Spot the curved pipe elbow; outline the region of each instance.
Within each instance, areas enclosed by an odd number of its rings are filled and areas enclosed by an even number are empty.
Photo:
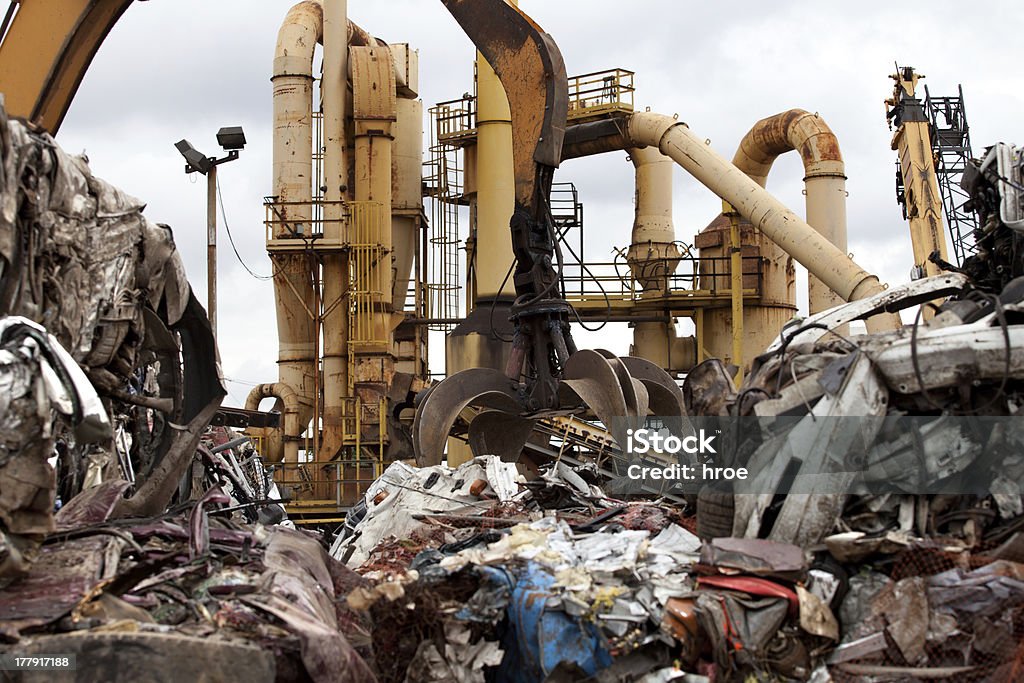
[[[628,131],[632,147],[656,146],[717,195],[728,202],[743,216],[845,300],[852,300],[868,295],[881,287],[876,278],[856,264],[845,254],[733,164],[714,152],[708,141],[699,139],[687,125],[669,116],[647,113],[636,113],[630,117]]]
[[[323,6],[319,0],[303,0],[289,10],[279,30],[275,53],[273,77],[291,76],[313,77],[313,60],[316,47],[323,39]]]
[[[289,10],[279,30],[275,52],[273,77],[290,76],[313,77],[313,63],[316,46],[323,43],[324,11],[321,0],[302,0]],[[353,46],[385,46],[387,42],[375,37],[352,21],[348,21],[348,45]]]
[[[251,411],[257,411],[261,400],[268,398],[274,398],[280,400],[284,408],[284,431],[287,436],[298,436],[301,429],[299,422],[300,404],[298,393],[290,385],[280,382],[275,383],[267,383],[258,385],[251,390],[246,399],[245,409]]]
[[[763,186],[776,157],[789,151],[796,151],[800,154],[805,171],[805,179],[825,176],[845,178],[845,166],[836,136],[821,116],[801,109],[793,109],[758,121],[743,138],[733,159],[733,164]]]

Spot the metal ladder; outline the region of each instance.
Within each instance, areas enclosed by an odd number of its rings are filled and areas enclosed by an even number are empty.
[[[933,97],[925,86],[925,108],[930,123],[931,143],[934,156],[936,173],[956,265],[963,265],[964,261],[976,251],[974,232],[978,227],[976,214],[964,210],[963,206],[969,199],[969,195],[959,185],[968,161],[973,157],[964,104],[962,86],[958,86],[957,96]]]

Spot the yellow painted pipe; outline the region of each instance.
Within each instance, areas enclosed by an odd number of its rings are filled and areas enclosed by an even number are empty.
[[[514,261],[509,223],[514,210],[515,198],[515,182],[513,162],[511,113],[504,89],[496,74],[482,54],[477,53],[477,130],[476,185],[477,191],[476,224],[477,228],[475,258],[477,301],[490,301],[501,296],[514,297],[513,277],[505,278]]]
[[[397,117],[397,90],[391,50],[385,46],[351,48],[350,61],[352,72],[354,118],[354,197],[357,202],[368,202],[380,206],[382,211],[369,213],[368,217],[376,216],[376,220],[370,220],[362,234],[353,234],[353,249],[363,250],[364,257],[354,263],[357,289],[362,292],[369,292],[369,299],[356,309],[353,334],[361,337],[358,342],[371,340],[386,342],[385,347],[373,350],[374,358],[386,357],[390,346],[393,279],[392,262],[392,236],[390,212],[393,203],[392,180],[394,142],[391,134]],[[371,373],[349,378],[350,385],[355,382],[389,382],[393,359],[387,357],[381,362],[368,363]],[[356,347],[356,353],[364,353],[363,349]]]
[[[696,341],[693,336],[678,337],[673,326],[666,334],[666,327],[670,323],[654,322],[633,323],[633,343],[630,350],[630,355],[644,358],[671,372],[687,372],[697,364],[697,352]]]
[[[351,105],[348,100],[348,62],[349,44],[347,10],[347,0],[324,0],[324,44],[321,89],[323,117],[324,175],[323,241],[340,245],[347,237],[346,214],[341,202],[348,197],[348,155],[344,121]],[[333,252],[323,254],[323,300],[325,311],[323,323],[323,433],[318,460],[333,459],[343,444],[345,401],[348,391],[348,330],[347,299],[349,278],[347,257],[343,253]]]
[[[731,205],[748,220],[845,300],[855,300],[882,292],[885,288],[876,277],[866,271],[748,176],[713,150],[708,142],[697,137],[688,126],[672,117],[648,112],[642,112],[631,115],[628,125],[628,135],[631,146],[655,146],[678,163],[699,181]],[[896,315],[881,315],[867,321],[870,331],[893,329],[901,324]]]
[[[394,310],[399,311],[403,309],[412,274],[412,270],[418,237],[419,217],[423,212],[422,195],[423,120],[422,102],[416,99],[400,97],[397,102],[397,120],[394,126],[394,144],[392,164],[392,240],[394,251],[394,279],[392,300]]]
[[[670,244],[675,241],[672,201],[674,162],[656,148],[647,147],[627,150],[635,169],[635,217],[632,235],[632,243],[655,243]]]
[[[667,290],[669,277],[678,265],[679,250],[675,242],[675,231],[673,223],[673,176],[675,163],[652,146],[627,150],[635,169],[635,216],[627,259],[633,277],[644,291],[656,295]],[[633,326],[633,353],[660,365],[667,370],[685,370],[690,360],[685,354],[673,353],[679,342],[673,322],[644,322]]]
[[[304,0],[290,9],[279,31],[273,66],[273,193],[280,203],[281,220],[272,237],[291,237],[291,231],[310,233],[312,217],[312,124],[313,62],[315,47],[322,41],[323,9],[320,3],[313,0]],[[316,391],[315,326],[312,314],[316,306],[310,264],[304,254],[287,253],[274,255],[274,279],[279,345],[279,385],[296,394],[296,419],[287,424],[285,436],[297,439],[313,417]],[[297,450],[288,454],[297,456]]]
[[[763,187],[776,158],[787,151],[797,151],[800,155],[805,169],[806,221],[842,251],[847,252],[847,226],[845,166],[836,136],[821,116],[799,109],[793,109],[758,121],[743,138],[733,159],[732,163]],[[808,285],[810,314],[816,313],[840,304],[843,300],[816,277],[810,276]]]

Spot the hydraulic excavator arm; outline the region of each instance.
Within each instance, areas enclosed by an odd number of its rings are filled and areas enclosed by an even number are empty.
[[[554,40],[526,15],[503,0],[441,0],[497,73],[510,103],[516,205],[510,221],[511,239],[516,262],[514,283],[516,298],[510,315],[516,330],[505,372],[479,367],[458,372],[422,394],[413,428],[413,445],[420,464],[439,463],[450,428],[463,409],[472,405],[488,409],[470,422],[469,439],[474,452],[495,454],[511,460],[518,457],[537,419],[554,413],[589,412],[605,423],[619,444],[625,444],[625,430],[639,425],[653,408],[658,415],[683,418],[682,394],[669,375],[643,359],[617,358],[608,352],[577,351],[571,335],[569,319],[572,310],[564,298],[558,268],[562,261],[549,204],[553,175],[561,159],[568,105],[568,83],[563,59]]]
[[[575,351],[568,321],[570,309],[562,297],[555,263],[560,259],[551,212],[548,204],[554,172],[560,162],[568,107],[568,81],[562,56],[553,39],[525,14],[502,0],[442,0],[501,80],[510,102],[515,186],[515,210],[510,222],[511,238],[516,264],[514,283],[517,298],[511,310],[517,333],[505,375],[515,381],[525,374],[531,379],[521,396],[530,409],[552,408],[557,400],[557,379],[569,355]]]
[[[61,124],[92,60],[106,36],[133,0],[19,0],[9,4],[0,35],[0,89],[4,92],[7,113],[25,118],[55,135]]]

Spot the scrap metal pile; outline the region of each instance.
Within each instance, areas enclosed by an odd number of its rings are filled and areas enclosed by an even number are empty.
[[[131,491],[117,503],[119,516],[160,515],[176,496],[180,477],[191,462],[199,440],[224,395],[219,379],[215,346],[205,312],[192,294],[169,228],[149,222],[141,213],[145,205],[92,175],[85,158],[67,155],[45,134],[18,120],[10,120],[0,108],[0,485],[0,584],[24,574],[45,535],[54,531],[53,512],[58,500],[67,503],[81,491],[110,480],[125,480]],[[55,458],[56,479],[47,460]]]
[[[608,498],[588,473],[555,462],[527,479],[496,457],[480,457],[454,469],[441,466],[416,470],[396,463],[369,490],[357,517],[339,536],[330,553],[370,580],[347,597],[347,604],[370,618],[374,649],[371,665],[381,681],[547,681],[918,680],[954,674],[966,680],[1005,681],[1024,671],[1024,549],[1018,529],[1024,528],[1020,495],[976,497],[973,501],[944,500],[941,496],[849,496],[818,541],[803,545],[743,536],[700,539],[694,532],[696,521],[686,509],[657,501],[625,501]],[[916,520],[924,520],[928,530],[919,534]],[[830,501],[821,495],[806,500]]]
[[[737,386],[720,360],[706,361],[689,374],[681,392],[664,372],[646,361],[569,348],[567,310],[548,304],[550,257],[523,311],[512,371],[546,368],[529,393],[506,373],[472,370],[421,398],[414,432],[421,466],[391,463],[332,540],[288,528],[269,472],[256,452],[228,430],[206,430],[223,394],[210,327],[182,272],[169,229],[146,220],[140,203],[92,176],[84,159],[65,155],[48,136],[0,114],[0,652],[77,654],[81,679],[204,680],[636,682],[927,680],[1007,681],[1024,679],[1024,428],[1024,284],[1019,232],[1024,229],[1020,156],[1015,149],[997,145],[964,181],[983,220],[975,255],[961,268],[791,323]],[[747,471],[750,477],[680,488],[657,500],[609,496],[608,482],[595,466],[513,462],[543,411],[579,413],[586,404],[622,447],[629,429],[659,410],[673,432],[699,429],[722,436],[714,454],[686,462]],[[483,415],[483,424],[503,426],[496,440],[470,428],[476,458],[453,469],[439,464],[450,423],[479,395],[515,415]],[[850,336],[850,323],[921,306],[914,323],[894,332]],[[527,359],[527,333],[546,338]],[[534,179],[547,191],[550,163]]]
[[[57,514],[56,528],[42,547],[28,577],[0,590],[0,635],[7,650],[25,656],[58,652],[77,656],[78,680],[98,681],[124,680],[369,681],[375,678],[353,646],[360,643],[367,653],[366,626],[339,598],[364,581],[330,558],[315,537],[285,528],[240,525],[210,512],[229,497],[216,487],[187,511],[144,520],[109,520],[126,483],[109,481],[81,495]],[[16,680],[53,680],[54,672],[22,672]]]
[[[704,484],[693,508],[660,502],[626,502],[605,496],[599,480],[556,461],[536,473],[484,456],[454,469],[393,466],[374,484],[331,552],[374,583],[349,595],[349,605],[371,616],[379,681],[724,681],[770,680],[857,681],[928,680],[1009,681],[1024,678],[1024,434],[1017,415],[1024,405],[1024,281],[1007,277],[977,281],[955,272],[907,285],[806,319],[792,321],[737,388],[721,361],[710,360],[690,373],[682,390],[691,426],[718,430],[727,446],[714,456],[715,465],[749,470],[749,478]],[[913,323],[897,331],[850,337],[849,323],[917,306],[922,310]],[[973,266],[997,274],[1017,272],[1000,260],[1018,252],[994,250],[981,240]],[[1011,241],[1003,210],[986,229]]]

